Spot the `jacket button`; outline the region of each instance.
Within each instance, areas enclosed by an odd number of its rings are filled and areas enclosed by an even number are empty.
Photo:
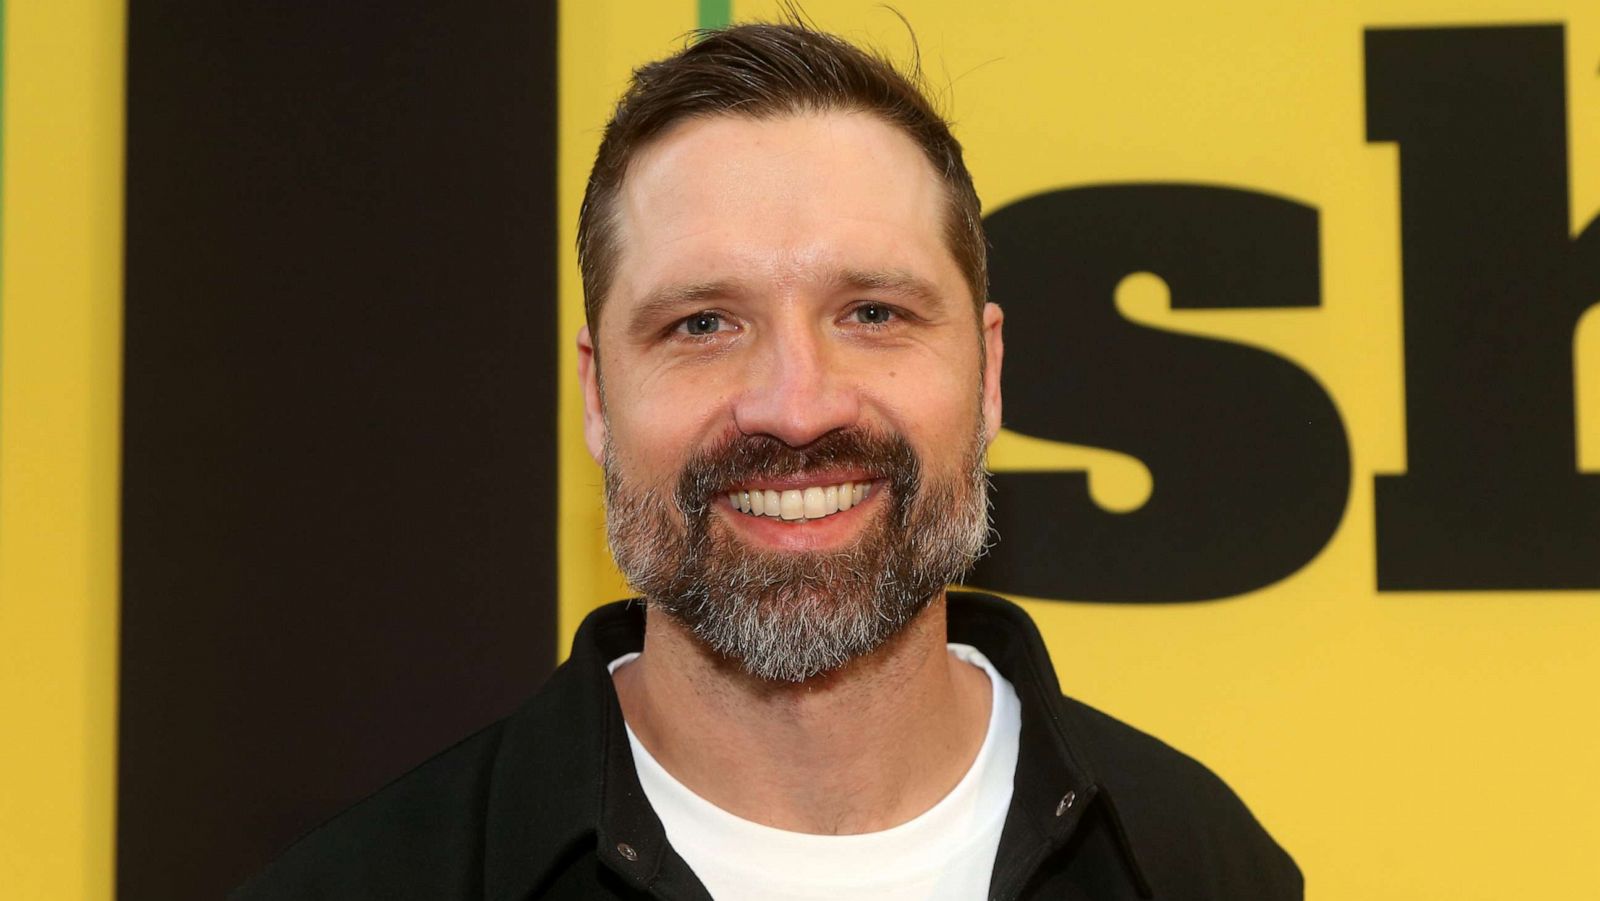
[[[1076,799],[1075,792],[1069,790],[1061,799],[1058,804],[1055,811],[1055,815],[1059,817],[1072,807]]]
[[[626,843],[618,843],[615,848],[622,857],[631,862],[638,860],[638,853],[633,847]]]

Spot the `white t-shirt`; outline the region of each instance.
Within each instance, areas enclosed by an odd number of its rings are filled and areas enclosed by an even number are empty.
[[[717,900],[799,901],[806,899],[893,901],[985,898],[1002,829],[1011,799],[1021,723],[1020,703],[1012,685],[998,674],[985,656],[969,645],[950,643],[951,654],[984,670],[993,689],[988,733],[968,772],[943,800],[910,821],[880,832],[849,835],[814,835],[771,828],[734,816],[695,794],[661,767],[628,727],[627,733],[643,792],[663,824],[668,841]],[[632,652],[611,662],[611,671],[639,656]]]

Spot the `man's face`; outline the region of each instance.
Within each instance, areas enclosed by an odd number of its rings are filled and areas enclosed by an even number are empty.
[[[619,262],[596,336],[579,335],[588,447],[606,469],[608,533],[619,564],[635,588],[721,653],[762,678],[802,681],[879,647],[970,565],[988,532],[982,453],[999,424],[1000,311],[991,303],[976,317],[969,290],[944,240],[945,188],[924,156],[905,134],[870,115],[830,113],[763,120],[720,117],[679,124],[636,156],[617,200]]]

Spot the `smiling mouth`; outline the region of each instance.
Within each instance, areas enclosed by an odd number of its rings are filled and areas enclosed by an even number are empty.
[[[726,496],[733,509],[750,516],[767,517],[795,523],[819,520],[848,510],[864,501],[872,492],[873,484],[869,481],[847,481],[832,485],[782,490],[754,488],[731,491]]]

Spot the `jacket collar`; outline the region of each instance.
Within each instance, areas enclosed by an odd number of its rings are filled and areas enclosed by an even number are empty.
[[[948,640],[977,647],[1015,688],[1023,711],[1013,795],[996,859],[990,897],[998,898],[1016,897],[1041,862],[1065,846],[1079,827],[1099,806],[1107,819],[1131,877],[1143,897],[1153,895],[1111,797],[1080,742],[1074,740],[1058,679],[1041,635],[1025,610],[993,595],[950,591],[947,600]]]
[[[640,787],[607,663],[643,647],[644,605],[626,600],[601,607],[586,617],[575,636],[571,656],[509,721],[493,768],[485,827],[485,896],[496,901],[519,900],[542,888],[569,860],[591,850],[630,886],[671,898],[708,898],[697,879],[667,843],[664,830]],[[1068,729],[1059,684],[1040,635],[1025,611],[997,597],[963,592],[948,593],[948,640],[976,646],[1015,687],[1022,707],[1022,729],[1012,803],[1004,826],[991,895],[1013,898],[1042,861],[1065,845],[1092,809],[1103,807],[1133,879],[1147,898],[1151,893],[1109,796]]]

